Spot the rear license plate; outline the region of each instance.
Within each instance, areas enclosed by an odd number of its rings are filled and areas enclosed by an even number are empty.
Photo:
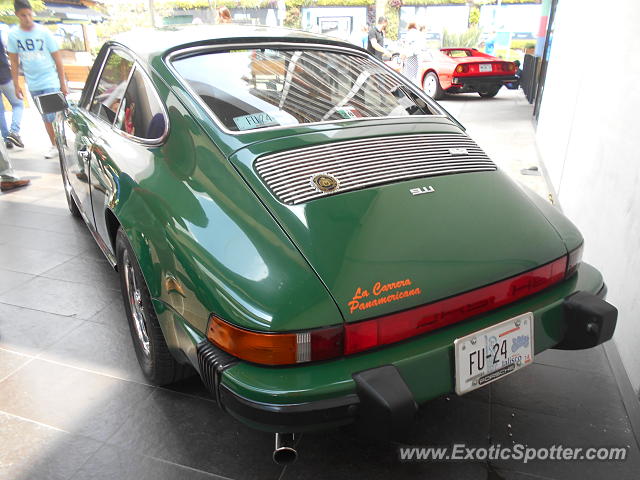
[[[455,340],[454,344],[456,373],[456,394],[461,395],[481,387],[512,373],[532,363],[533,359],[533,314],[529,312]]]
[[[479,71],[482,72],[491,72],[492,70],[492,65],[490,64],[480,64],[479,67]]]

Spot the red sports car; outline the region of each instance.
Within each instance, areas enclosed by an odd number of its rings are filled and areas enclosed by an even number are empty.
[[[476,92],[482,97],[494,97],[504,84],[516,80],[516,67],[514,63],[502,60],[472,48],[443,48],[439,50],[431,50],[423,52],[420,67],[420,77],[424,91],[434,99],[441,99],[444,93],[461,93]]]

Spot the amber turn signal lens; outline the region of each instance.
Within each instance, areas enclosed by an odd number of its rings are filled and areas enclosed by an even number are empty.
[[[468,70],[468,66],[466,65],[461,65],[463,64],[459,65],[455,68],[455,72],[458,73],[463,73],[467,71]]]
[[[341,325],[307,331],[286,333],[261,333],[240,328],[226,322],[215,315],[211,315],[207,331],[207,338],[221,349],[232,355],[247,361],[267,365],[285,365],[332,358],[343,355],[343,343],[344,327]]]

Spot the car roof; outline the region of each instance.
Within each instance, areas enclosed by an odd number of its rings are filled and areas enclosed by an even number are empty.
[[[217,45],[236,43],[254,42],[259,43],[270,42],[317,43],[347,47],[363,51],[360,47],[339,39],[303,31],[277,27],[227,24],[223,25],[193,25],[152,29],[139,29],[120,34],[112,40],[128,48],[140,57],[150,62],[157,56],[162,56],[171,51],[187,47],[210,44]]]

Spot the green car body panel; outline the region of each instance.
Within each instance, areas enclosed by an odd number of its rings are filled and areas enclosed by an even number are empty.
[[[298,331],[363,320],[415,307],[505,279],[560,258],[582,244],[582,237],[570,221],[545,201],[516,185],[501,171],[455,174],[400,181],[337,194],[294,206],[280,202],[256,173],[255,162],[261,155],[318,144],[399,135],[462,132],[456,122],[443,116],[334,122],[236,134],[224,132],[174,74],[166,59],[167,53],[184,47],[228,42],[231,35],[223,32],[217,40],[200,33],[185,41],[169,34],[147,43],[149,51],[135,50],[135,57],[152,82],[167,112],[169,130],[165,141],[154,145],[130,140],[77,105],[72,105],[56,129],[74,194],[93,233],[109,259],[115,262],[115,230],[121,226],[131,243],[153,301],[167,343],[177,360],[199,366],[195,347],[204,340],[211,313],[239,327],[260,332]],[[276,368],[241,361],[223,371],[220,383],[240,397],[264,404],[291,405],[355,394],[352,373],[383,365],[396,365],[419,404],[454,390],[453,340],[529,310],[535,314],[535,353],[556,346],[567,332],[561,302],[574,291],[600,292],[604,280],[595,268],[583,263],[575,276],[524,300],[451,326],[383,348],[326,361]],[[408,279],[420,289],[421,294],[366,310],[350,310],[349,303],[358,289]],[[273,40],[337,44],[312,35],[279,31],[268,35],[261,30],[238,38],[237,42]],[[84,166],[77,152],[84,144],[91,144],[91,160]],[[431,185],[435,193],[413,197],[409,189]],[[260,429],[278,431],[278,427],[241,419]],[[81,171],[89,171],[88,182],[72,178]],[[317,424],[304,429],[327,428],[332,424]]]

